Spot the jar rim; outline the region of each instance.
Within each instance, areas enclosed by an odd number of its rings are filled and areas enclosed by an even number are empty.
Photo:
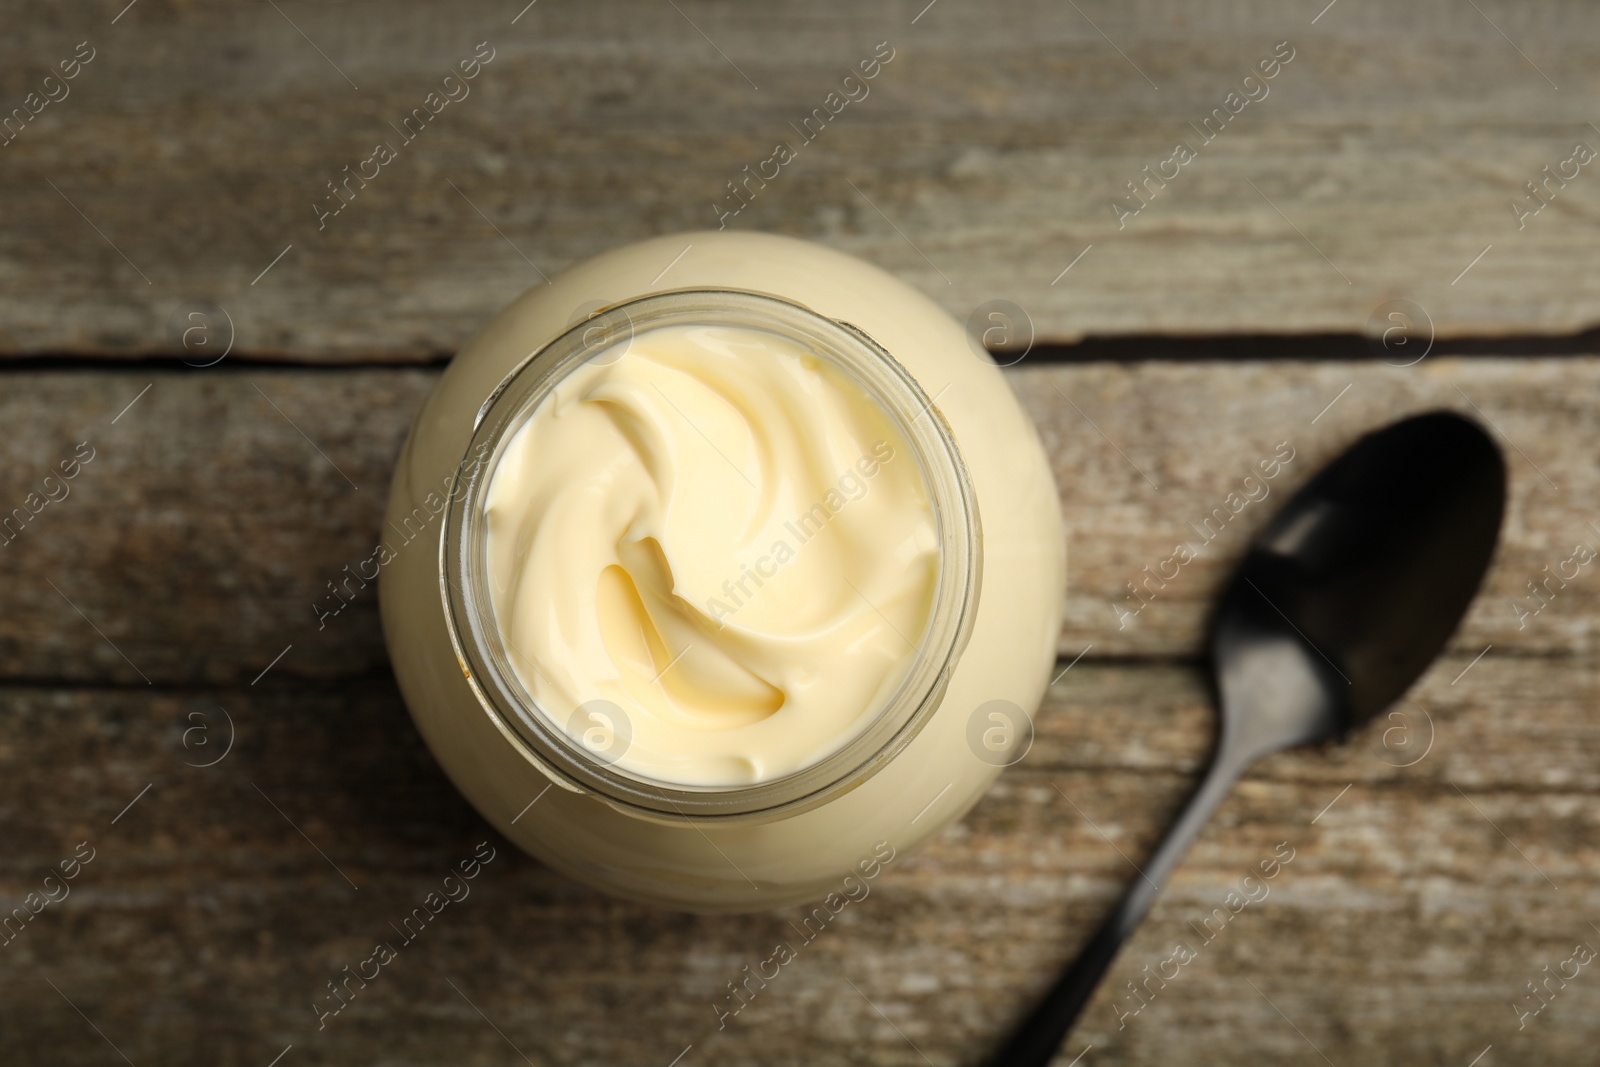
[[[466,454],[457,468],[440,548],[439,573],[445,620],[461,669],[481,707],[522,754],[555,783],[575,792],[593,794],[625,812],[660,819],[760,817],[812,808],[861,784],[909,744],[938,707],[973,625],[981,582],[981,525],[972,482],[951,428],[915,377],[865,331],[773,294],[729,288],[693,288],[654,293],[600,308],[525,357],[494,389],[477,412]],[[911,447],[926,486],[939,548],[932,604],[911,664],[893,693],[869,713],[870,721],[836,751],[785,775],[764,782],[702,787],[654,780],[607,763],[580,744],[531,696],[505,652],[487,583],[485,502],[495,471],[509,442],[567,374],[647,330],[687,324],[752,327],[797,341],[841,371],[874,401]]]

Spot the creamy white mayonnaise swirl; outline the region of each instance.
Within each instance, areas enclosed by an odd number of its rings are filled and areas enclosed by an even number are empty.
[[[911,667],[932,603],[939,550],[926,486],[912,450],[874,399],[833,366],[790,339],[753,328],[699,325],[649,329],[567,375],[512,436],[492,476],[486,502],[488,575],[495,620],[520,680],[552,723],[627,772],[666,783],[720,786],[765,782],[807,767],[839,749],[867,725]],[[624,720],[605,726],[585,710],[598,709]]]

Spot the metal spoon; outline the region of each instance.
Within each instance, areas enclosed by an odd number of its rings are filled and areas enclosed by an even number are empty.
[[[1259,758],[1282,749],[1338,738],[1380,713],[1405,692],[1440,652],[1481,584],[1497,540],[1504,508],[1506,472],[1499,449],[1477,424],[1449,412],[1418,415],[1364,436],[1290,500],[1253,545],[1224,594],[1213,621],[1210,648],[1222,721],[1211,765],[1189,803],[1112,915],[992,1063],[997,1067],[1043,1067],[1048,1064],[1125,940],[1146,914],[1162,884],[1238,777]]]

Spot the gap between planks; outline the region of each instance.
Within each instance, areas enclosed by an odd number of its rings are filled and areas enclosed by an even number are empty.
[[[1373,339],[1357,333],[1276,334],[1272,333],[1164,334],[1093,335],[1073,342],[1039,341],[1019,361],[1012,353],[993,353],[1002,366],[1120,363],[1170,361],[1203,363],[1308,362],[1381,362],[1385,353]],[[235,350],[216,367],[194,368],[184,362],[194,355],[184,350],[143,350],[120,355],[97,349],[75,352],[69,350],[0,355],[0,372],[36,370],[102,371],[204,369],[222,371],[238,365],[324,370],[416,369],[446,366],[456,352],[443,350],[414,353],[382,352],[369,360],[342,354]],[[1427,355],[1436,357],[1535,358],[1600,356],[1599,326],[1580,331],[1546,334],[1469,335],[1434,339]]]

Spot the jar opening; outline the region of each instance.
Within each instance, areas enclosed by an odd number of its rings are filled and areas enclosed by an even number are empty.
[[[751,816],[819,804],[863,781],[908,744],[936,709],[971,629],[978,599],[981,533],[975,496],[959,450],[934,401],[895,359],[861,330],[772,295],[728,289],[696,289],[654,294],[605,309],[557,337],[513,369],[483,404],[453,491],[441,546],[440,583],[451,637],[464,673],[483,708],[534,763],[557,783],[643,815],[715,817]],[[873,708],[853,737],[829,754],[790,773],[752,784],[701,786],[658,781],[627,770],[579,743],[562,726],[576,709],[543,707],[529,692],[513,659],[521,654],[504,639],[489,583],[487,499],[506,447],[562,381],[583,365],[614,360],[644,332],[675,326],[729,326],[771,334],[799,344],[870,398],[909,447],[923,482],[939,551],[926,625],[911,645],[910,661],[893,692]]]

